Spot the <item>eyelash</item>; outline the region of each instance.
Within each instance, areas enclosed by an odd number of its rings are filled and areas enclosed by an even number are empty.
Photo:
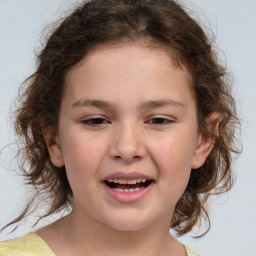
[[[107,124],[111,123],[104,118],[96,117],[95,118],[91,118],[84,120],[82,120],[82,124],[83,124],[90,127],[98,127]],[[163,117],[154,117],[156,118],[152,118],[146,121],[146,123],[153,124],[151,125],[163,126],[167,125],[173,122],[173,120],[167,119]],[[159,122],[160,120],[160,124]]]
[[[82,124],[87,125],[85,126],[96,127],[101,126],[107,123],[111,123],[110,122],[103,118],[99,118],[101,117],[97,118],[92,118],[84,120],[82,120]],[[99,121],[102,121],[102,123],[99,123]],[[96,124],[95,122],[96,120]]]
[[[173,122],[172,120],[164,118],[165,117],[154,117],[156,118],[152,118],[147,121],[149,123],[151,122],[152,125],[156,125],[161,126],[167,125]],[[153,123],[155,122],[152,123],[151,121],[157,121],[155,120],[159,121],[160,120],[164,122],[162,123],[158,124],[160,123]]]

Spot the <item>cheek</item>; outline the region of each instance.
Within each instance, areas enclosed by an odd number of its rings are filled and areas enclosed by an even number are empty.
[[[180,193],[182,193],[186,187],[190,176],[194,152],[195,148],[196,136],[192,137],[193,131],[182,132],[180,129],[180,131],[171,135],[173,136],[166,137],[162,140],[158,140],[158,143],[154,143],[154,147],[152,146],[151,156],[154,156],[154,160],[158,169],[160,180],[162,182],[172,190],[180,190]]]
[[[151,147],[152,151],[152,155],[154,155],[156,161],[160,163],[158,164],[163,166],[163,169],[167,169],[169,168],[176,169],[181,171],[184,170],[191,169],[192,162],[194,154],[195,148],[195,139],[191,139],[190,137],[183,134],[183,136],[179,136],[178,134],[174,134],[173,136],[167,137],[160,140]]]
[[[71,188],[75,183],[75,186],[82,186],[86,183],[93,179],[98,179],[98,171],[104,155],[105,149],[103,144],[104,143],[94,139],[93,136],[87,137],[83,137],[79,136],[75,139],[73,135],[72,140],[66,140],[63,145],[64,150],[63,154],[67,175],[70,182]],[[70,138],[67,135],[66,138]]]

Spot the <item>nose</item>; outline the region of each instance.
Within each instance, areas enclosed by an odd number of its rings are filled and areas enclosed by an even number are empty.
[[[143,159],[146,151],[143,143],[142,134],[140,131],[140,128],[136,125],[126,124],[128,125],[123,125],[117,128],[113,131],[113,135],[110,148],[110,155],[112,159],[123,161],[125,163],[129,163]]]

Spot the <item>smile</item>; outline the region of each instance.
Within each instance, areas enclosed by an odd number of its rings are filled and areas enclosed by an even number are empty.
[[[136,192],[147,187],[148,186],[154,181],[152,180],[148,180],[145,178],[137,178],[135,179],[109,179],[104,181],[105,184],[112,189],[118,192],[125,193],[129,193]]]
[[[130,178],[129,175],[119,174],[115,174],[116,177],[106,177],[102,182],[102,184],[107,196],[121,203],[133,203],[137,202],[141,200],[148,195],[156,183],[154,179],[145,176],[139,177],[135,174],[130,174]],[[125,177],[122,176],[127,176]]]

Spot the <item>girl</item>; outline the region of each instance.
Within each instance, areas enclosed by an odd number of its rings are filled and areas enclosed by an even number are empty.
[[[25,146],[20,151],[23,160],[21,167],[28,182],[35,187],[36,194],[49,203],[49,207],[42,218],[71,207],[68,215],[51,224],[25,236],[0,243],[0,255],[121,255],[198,255],[177,241],[169,232],[170,227],[180,235],[188,233],[203,218],[208,219],[206,201],[210,195],[227,191],[232,187],[231,152],[235,152],[234,137],[235,125],[238,121],[225,70],[218,62],[208,39],[199,24],[186,13],[180,4],[172,0],[94,0],[86,1],[59,25],[52,34],[38,58],[38,70],[27,80],[21,96],[22,102],[16,113],[16,130]],[[31,202],[17,219],[10,224],[18,223],[32,208]]]

